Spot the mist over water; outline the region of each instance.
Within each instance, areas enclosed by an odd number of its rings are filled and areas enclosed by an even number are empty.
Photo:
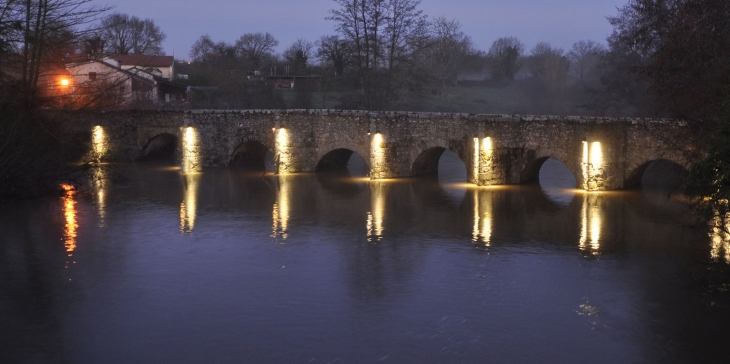
[[[540,185],[477,187],[466,185],[466,171],[455,153],[443,153],[437,178],[368,180],[366,160],[353,153],[347,174],[327,173],[274,176],[218,168],[184,176],[177,168],[142,165],[118,166],[113,175],[99,170],[100,178],[82,190],[53,200],[0,206],[0,227],[4,231],[0,248],[0,362],[139,363],[178,362],[275,362],[298,363],[361,362],[482,362],[487,358],[500,362],[713,362],[730,354],[728,347],[729,301],[695,281],[695,273],[706,269],[708,261],[730,262],[730,245],[716,245],[703,229],[692,228],[685,208],[670,199],[650,199],[643,191],[586,193],[575,190],[574,179],[561,162],[548,159],[540,172]]]

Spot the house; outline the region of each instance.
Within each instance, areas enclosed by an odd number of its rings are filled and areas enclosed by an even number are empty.
[[[117,61],[121,69],[126,70],[143,70],[149,73],[167,80],[172,80],[174,73],[174,56],[144,55],[112,55],[107,58]]]
[[[81,104],[86,100],[109,107],[131,106],[140,107],[151,107],[185,103],[187,86],[171,81],[174,71],[174,62],[171,56],[145,56],[135,55],[127,56],[115,55],[98,58],[90,58],[78,60],[67,64],[66,68],[70,76],[69,89],[71,96]]]

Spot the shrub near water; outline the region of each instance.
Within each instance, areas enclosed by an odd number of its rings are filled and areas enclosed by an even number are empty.
[[[60,191],[59,182],[77,177],[81,167],[74,167],[69,164],[78,148],[73,148],[71,143],[64,141],[63,135],[59,132],[60,122],[50,115],[44,115],[38,108],[30,107],[21,107],[11,102],[2,102],[0,108],[0,201],[23,199],[50,194]]]

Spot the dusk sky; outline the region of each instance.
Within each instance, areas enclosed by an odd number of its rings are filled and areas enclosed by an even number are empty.
[[[223,0],[155,0],[128,0],[115,2],[111,0],[94,0],[95,4],[115,5],[117,11],[143,18],[151,18],[168,35],[164,45],[166,54],[175,54],[177,59],[187,59],[191,45],[202,35],[207,34],[215,41],[233,42],[242,34],[252,32],[271,32],[279,41],[278,52],[282,51],[298,38],[314,41],[323,35],[334,34],[335,22],[326,20],[328,10],[338,6],[333,0],[280,0],[258,1]],[[629,0],[454,0],[448,1],[422,0],[421,8],[429,18],[444,17],[457,20],[463,25],[462,30],[471,37],[476,48],[487,50],[495,39],[505,36],[515,36],[525,44],[527,52],[540,40],[568,50],[578,40],[588,39],[604,43],[612,29],[605,16],[617,14],[616,8],[625,4]]]

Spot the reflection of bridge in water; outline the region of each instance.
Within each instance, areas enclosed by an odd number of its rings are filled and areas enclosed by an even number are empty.
[[[504,247],[534,246],[544,244],[571,247],[590,257],[597,257],[605,252],[626,250],[628,244],[676,240],[676,232],[645,228],[648,219],[640,216],[655,214],[654,210],[667,210],[663,205],[652,206],[644,198],[640,199],[642,206],[627,209],[626,204],[634,204],[641,192],[589,193],[574,189],[562,191],[564,199],[556,199],[538,185],[481,187],[465,184],[444,184],[435,179],[372,180],[334,173],[270,176],[261,179],[258,174],[244,174],[233,171],[214,170],[202,174],[184,175],[178,179],[180,194],[172,193],[162,198],[179,211],[181,233],[193,233],[210,228],[201,222],[200,206],[206,206],[205,214],[211,214],[210,207],[223,200],[229,208],[270,217],[270,236],[274,242],[282,244],[307,238],[309,224],[331,228],[361,231],[362,242],[378,245],[395,243],[402,234],[440,237],[489,249]],[[721,234],[716,234],[714,255],[722,260],[727,251],[726,242]],[[158,181],[149,176],[147,184],[168,185],[177,172],[170,171]],[[114,190],[106,188],[97,190],[100,203],[109,199]],[[308,221],[310,216],[317,216],[317,221]]]
[[[164,151],[176,154],[185,173],[200,171],[204,167],[236,165],[263,170],[269,158],[275,161],[274,172],[281,175],[295,173],[343,169],[354,152],[367,162],[370,179],[416,176],[436,173],[440,156],[446,149],[454,152],[466,167],[467,181],[480,186],[524,183],[536,180],[541,165],[551,157],[564,163],[574,177],[578,188],[591,191],[629,188],[640,184],[642,174],[653,161],[666,160],[686,168],[690,163],[687,152],[696,152],[689,128],[681,121],[568,117],[341,111],[324,110],[314,111],[233,110],[229,111],[137,111],[71,114],[74,119],[68,126],[75,132],[92,134],[89,161],[131,161]]]

